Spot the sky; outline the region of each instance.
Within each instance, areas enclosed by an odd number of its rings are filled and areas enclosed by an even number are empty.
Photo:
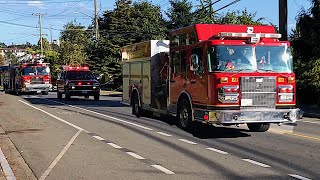
[[[39,38],[39,17],[31,14],[38,13],[45,14],[42,19],[42,23],[44,38],[46,38],[50,41],[52,36],[52,40],[59,39],[60,33],[66,23],[75,20],[85,26],[90,25],[94,14],[94,0],[0,0],[0,42],[3,42],[7,45],[29,43],[36,44]],[[241,0],[239,2],[220,11],[217,13],[225,13],[234,10],[242,10],[246,7],[249,12],[257,12],[257,18],[264,17],[263,23],[272,23],[278,25],[278,0]],[[291,29],[295,27],[295,19],[297,15],[302,8],[309,9],[311,5],[309,0],[288,0],[288,31],[291,32]],[[97,0],[98,4],[99,15],[102,15],[104,11],[114,9],[115,5],[115,0]],[[170,7],[169,0],[147,0],[153,4],[158,5],[165,11]],[[218,9],[234,0],[222,0],[218,3],[213,5],[213,9]],[[199,0],[189,0],[194,6],[199,4]],[[52,30],[50,31],[50,25]]]

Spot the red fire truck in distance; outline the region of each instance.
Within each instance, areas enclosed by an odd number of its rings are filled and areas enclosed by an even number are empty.
[[[50,88],[52,88],[50,71],[49,64],[47,63],[43,63],[39,62],[41,63],[23,63],[18,66],[9,66],[6,68],[2,68],[5,69],[2,73],[3,73],[3,81],[4,91],[7,93],[14,93],[18,95],[22,93],[42,93],[43,95],[47,95],[49,91]]]
[[[196,122],[212,124],[229,125],[246,124],[251,131],[263,132],[268,130],[271,123],[281,124],[286,123],[295,123],[299,117],[299,110],[296,106],[296,92],[295,75],[293,71],[293,62],[290,50],[290,43],[286,41],[280,41],[281,34],[277,34],[273,26],[226,25],[206,24],[197,24],[172,31],[170,35],[170,49],[168,41],[151,41],[128,46],[122,48],[123,71],[123,101],[131,104],[133,113],[139,117],[145,109],[155,113],[170,114],[176,116],[180,127],[186,130],[191,130]]]

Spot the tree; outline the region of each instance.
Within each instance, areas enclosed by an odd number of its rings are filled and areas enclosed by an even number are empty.
[[[60,54],[61,60],[60,64],[77,65],[81,65],[86,64],[86,61],[88,58],[86,51],[86,45],[87,45],[89,41],[88,34],[85,32],[84,27],[74,21],[74,22],[67,23],[64,27],[64,29],[61,33],[61,50]]]
[[[264,18],[257,18],[256,20],[256,13],[251,13],[246,10],[248,9],[243,9],[245,10],[239,11],[240,10],[229,12],[228,12],[224,15],[220,15],[222,16],[218,19],[218,23],[223,24],[239,24],[256,25],[263,25],[262,20],[264,20]]]
[[[169,1],[171,6],[166,14],[169,18],[168,24],[167,27],[169,29],[173,29],[182,27],[190,24],[193,23],[193,18],[191,14],[192,6],[192,4],[187,0],[171,0]]]
[[[320,4],[319,0],[311,0],[312,4],[311,8],[307,11],[302,9],[300,13],[297,17],[296,28],[291,35],[293,51],[295,72],[296,73],[297,83],[299,89],[298,91],[300,98],[303,102],[301,103],[320,103],[320,98],[307,98],[310,97],[319,97],[320,93],[320,43],[320,12],[319,10]]]

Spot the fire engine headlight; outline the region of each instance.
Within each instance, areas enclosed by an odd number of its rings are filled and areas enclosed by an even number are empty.
[[[292,102],[293,100],[293,94],[279,94],[279,102]]]
[[[70,88],[75,89],[75,87],[73,86]]]

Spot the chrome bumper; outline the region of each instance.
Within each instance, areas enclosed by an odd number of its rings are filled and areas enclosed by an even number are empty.
[[[24,85],[26,86],[22,88],[22,91],[24,92],[28,92],[43,91],[49,91],[50,88],[52,88],[52,84],[26,84],[28,85]]]
[[[209,115],[209,120],[208,118],[207,122],[217,124],[233,124],[254,123],[295,123],[300,117],[300,109],[296,108],[298,109],[287,109],[265,110],[231,110],[211,111],[207,112],[207,115]]]

